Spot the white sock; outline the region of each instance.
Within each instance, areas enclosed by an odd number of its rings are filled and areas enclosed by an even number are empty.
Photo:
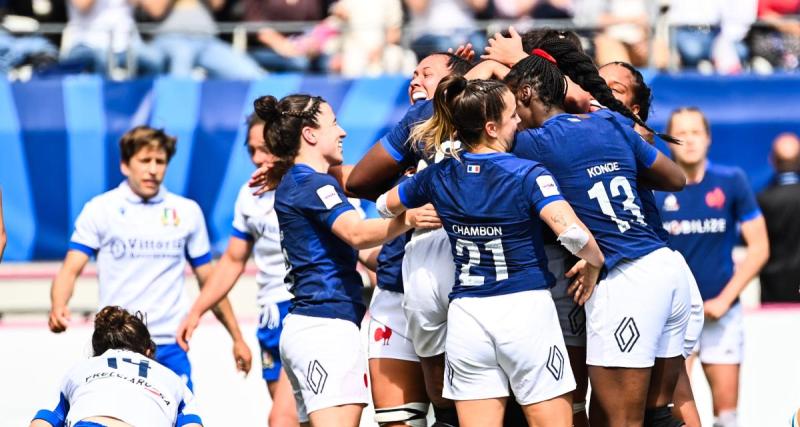
[[[713,427],[738,427],[737,416],[737,410],[724,410],[726,411],[721,411],[717,417],[715,417]]]

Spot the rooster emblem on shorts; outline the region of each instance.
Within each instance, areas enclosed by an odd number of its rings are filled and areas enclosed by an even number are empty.
[[[389,345],[389,340],[392,334],[392,330],[387,326],[382,328],[378,328],[375,330],[374,339],[377,342],[383,339],[383,345]]]

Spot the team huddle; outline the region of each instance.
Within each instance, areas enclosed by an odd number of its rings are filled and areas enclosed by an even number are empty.
[[[372,402],[378,426],[425,426],[431,408],[438,426],[700,426],[685,366],[697,351],[714,393],[715,425],[735,427],[742,331],[738,294],[765,261],[766,229],[745,177],[739,170],[708,164],[709,126],[699,109],[685,108],[674,111],[663,135],[647,126],[651,94],[640,73],[625,62],[596,67],[572,33],[537,29],[521,36],[512,31],[492,37],[483,60],[473,66],[469,46],[422,59],[409,86],[410,107],[404,117],[355,165],[343,165],[342,144],[346,134],[323,97],[302,94],[258,97],[248,124],[248,150],[257,169],[236,200],[232,233],[225,253],[213,267],[203,217],[197,204],[160,186],[176,140],[146,126],[133,129],[120,142],[125,183],[89,202],[78,218],[64,265],[53,284],[50,329],[57,333],[69,327],[68,302],[78,274],[92,255],[97,257],[102,308],[95,321],[94,356],[68,373],[57,409],[38,412],[32,426],[175,426],[203,424],[192,402],[191,368],[185,353],[202,314],[212,309],[231,334],[237,366],[247,372],[252,360],[226,297],[253,254],[258,271],[262,372],[273,400],[269,426],[359,426],[363,408]],[[183,292],[183,268],[188,259],[202,290],[191,308]],[[377,274],[377,288],[368,309],[364,303],[359,262]],[[738,240],[737,223],[749,247],[747,259],[734,271],[731,250]],[[374,200],[381,219],[364,219],[355,198]],[[669,142],[672,160],[651,145],[655,136]],[[362,344],[361,324],[368,327],[366,353]],[[587,412],[588,383],[592,390]]]

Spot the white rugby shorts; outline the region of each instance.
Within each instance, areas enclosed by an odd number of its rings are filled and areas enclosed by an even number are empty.
[[[446,359],[443,397],[455,400],[471,400],[504,397],[509,395],[509,384],[517,400],[522,405],[533,404],[571,392],[576,385],[570,365],[569,358],[559,326],[555,306],[548,290],[536,290],[489,297],[456,298],[450,305],[448,330],[446,344]]]
[[[571,279],[566,278],[565,274],[574,264],[578,259],[574,257],[564,248],[559,245],[545,245],[545,250],[548,262],[548,269],[556,278],[555,286],[550,291],[558,314],[558,318],[566,346],[577,347],[586,347],[586,317],[584,307],[575,303],[572,296],[566,293]]]
[[[706,319],[696,350],[698,352],[700,361],[705,364],[742,364],[744,349],[744,335],[743,314],[741,304],[737,302],[717,321]]]
[[[418,362],[419,358],[414,349],[413,344],[409,337],[408,325],[402,306],[404,294],[387,290],[376,288],[369,309],[370,317],[368,335],[368,359],[378,359],[383,358],[404,360]]]
[[[453,288],[455,277],[455,266],[448,237],[445,230],[441,228],[413,238],[406,246],[402,266],[404,289],[403,309],[408,323],[409,338],[413,344],[417,355],[421,357],[432,357],[444,353],[447,327],[447,314],[449,303],[449,295]]]
[[[281,360],[291,383],[296,403],[299,422],[309,422],[308,414],[321,409],[348,404],[359,404],[366,405],[371,401],[367,386],[367,364],[358,327],[354,323],[345,320],[290,314],[285,318],[280,343]]]
[[[587,326],[587,366],[639,368],[652,367],[656,358],[668,358],[683,355],[685,335],[690,313],[690,283],[685,273],[686,264],[684,259],[669,249],[661,248],[635,260],[623,260],[609,272],[606,278],[599,282],[593,294],[586,304]]]

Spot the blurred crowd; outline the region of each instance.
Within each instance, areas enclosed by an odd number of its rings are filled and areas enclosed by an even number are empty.
[[[253,80],[268,72],[294,71],[359,76],[410,72],[419,57],[470,42],[480,53],[488,36],[512,23],[522,30],[537,25],[575,29],[581,34],[586,50],[594,55],[599,65],[618,60],[655,68],[694,69],[704,73],[772,72],[776,70],[797,70],[800,47],[800,0],[315,0],[0,0],[0,72],[11,73],[12,78],[85,72],[103,73],[112,79],[157,74]]]

